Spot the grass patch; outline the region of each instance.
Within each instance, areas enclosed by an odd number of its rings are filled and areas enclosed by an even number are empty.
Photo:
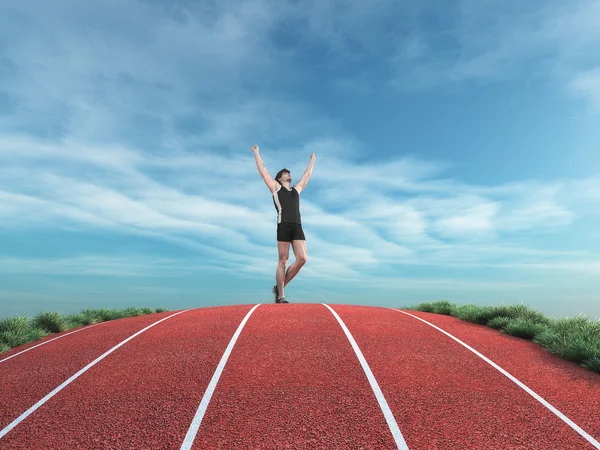
[[[75,328],[80,326],[89,325],[98,322],[93,318],[89,316],[80,313],[71,315],[65,316],[65,320],[68,326],[68,329]]]
[[[38,313],[34,318],[24,315],[0,319],[0,353],[6,352],[12,348],[36,341],[50,334],[69,330],[78,327],[106,321],[129,317],[169,311],[161,307],[156,309],[148,308],[138,308],[132,307],[124,309],[86,309],[76,314],[64,315],[56,311]]]
[[[440,301],[436,302],[422,303],[418,305],[419,311],[430,312],[440,314],[451,315],[451,310],[453,306],[450,302],[446,301]]]
[[[505,328],[512,319],[509,317],[502,316],[498,316],[488,321],[487,326],[496,329],[500,330],[504,330]]]
[[[33,320],[33,324],[49,333],[56,333],[64,331],[67,329],[67,324],[64,317],[61,316],[59,312],[54,311],[52,312],[44,312],[37,315]]]
[[[589,368],[599,367],[598,362],[600,358],[600,323],[590,321],[588,318],[580,317],[569,318],[556,320],[548,331],[535,338],[534,341],[548,348],[552,353],[557,355],[564,359],[579,363]]]
[[[10,348],[16,347],[27,343],[32,342],[44,337],[49,334],[43,330],[36,327],[30,327],[28,328],[5,331],[0,334],[0,340]]]
[[[404,309],[450,315],[469,322],[487,326],[517,337],[530,340],[544,347],[554,354],[564,359],[575,362],[595,372],[600,373],[600,323],[582,316],[557,320],[548,318],[538,311],[523,304],[495,306],[480,306],[472,304],[457,306],[447,301],[443,300],[436,302],[421,303]]]
[[[531,340],[537,335],[543,332],[549,328],[547,326],[536,322],[528,318],[521,317],[519,318],[509,319],[508,323],[501,329],[505,331],[509,334],[517,337],[526,339]]]
[[[82,314],[87,317],[95,323],[112,320],[138,315],[129,312],[130,309],[138,309],[136,308],[129,308],[125,310],[112,309],[104,308],[99,309],[86,309],[82,311]]]

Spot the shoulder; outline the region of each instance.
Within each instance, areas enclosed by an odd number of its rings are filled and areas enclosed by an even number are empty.
[[[303,188],[300,184],[300,183],[297,184],[292,187],[299,193],[297,194],[300,194],[303,189]]]
[[[277,184],[276,182],[277,186],[274,190],[271,190],[272,195],[274,195],[280,190],[282,186],[278,183]]]

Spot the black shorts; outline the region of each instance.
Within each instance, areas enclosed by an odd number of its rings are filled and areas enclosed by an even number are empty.
[[[288,222],[280,222],[277,227],[277,241],[281,241],[290,242],[293,240],[305,240],[305,237],[302,228],[301,224],[292,223]]]

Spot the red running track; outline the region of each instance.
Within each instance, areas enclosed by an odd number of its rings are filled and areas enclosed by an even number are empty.
[[[476,355],[433,327],[400,312],[384,308],[336,305],[336,309],[353,334],[378,380],[410,448],[431,449],[467,448],[488,449],[594,449],[581,436],[515,383]],[[600,401],[600,376],[573,363],[563,361],[532,342],[505,335],[496,330],[462,321],[454,317],[407,311],[433,323],[482,353],[519,379],[525,370],[535,373],[537,381],[529,386],[579,425],[585,424],[588,433],[600,439],[600,417],[590,417]],[[579,395],[579,405],[556,400]],[[588,408],[583,415],[582,405]],[[588,389],[580,390],[587,383]]]
[[[149,316],[142,316],[102,323],[50,342],[0,363],[0,430],[6,426],[45,395],[91,361],[132,334],[160,318],[166,317],[170,313],[160,313]],[[35,346],[38,343],[30,343],[1,354],[0,359],[5,359],[28,348]],[[5,445],[3,438],[0,442],[0,449]],[[47,336],[43,341],[51,340],[52,336]]]
[[[167,318],[127,342],[68,384],[0,438],[1,449],[122,449],[143,448],[180,449],[207,389],[211,396],[193,439],[193,448],[398,448],[382,406],[342,326],[328,307],[318,304],[267,304],[204,308],[177,313],[170,312],[108,322],[49,343],[0,363],[0,432],[53,389],[108,350],[158,320]],[[448,316],[386,308],[346,305],[330,305],[350,332],[361,352],[408,449],[594,449],[593,445],[531,395],[478,356],[438,330],[408,314],[427,320],[479,351],[536,392],[587,433],[594,442],[600,439],[600,417],[592,412],[600,410],[600,375],[558,358],[536,344]],[[234,345],[230,345],[243,320],[247,320]],[[215,386],[215,370],[223,366]],[[226,363],[222,356],[231,347]],[[14,349],[0,359],[21,350]]]

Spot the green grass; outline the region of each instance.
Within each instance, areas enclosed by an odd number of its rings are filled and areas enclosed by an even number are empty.
[[[556,319],[547,318],[542,313],[523,304],[504,306],[480,306],[472,304],[458,306],[444,300],[443,301],[423,303],[401,309],[420,311],[454,316],[462,320],[490,327],[512,336],[529,340],[544,347],[552,353],[566,360],[572,361],[595,372],[600,373],[600,322],[581,316],[572,318]]]
[[[24,315],[0,319],[0,353],[6,352],[12,348],[36,341],[45,336],[83,326],[110,320],[169,311],[163,308],[137,308],[133,307],[124,309],[86,309],[76,314],[64,315],[56,311],[38,313],[34,318]]]

